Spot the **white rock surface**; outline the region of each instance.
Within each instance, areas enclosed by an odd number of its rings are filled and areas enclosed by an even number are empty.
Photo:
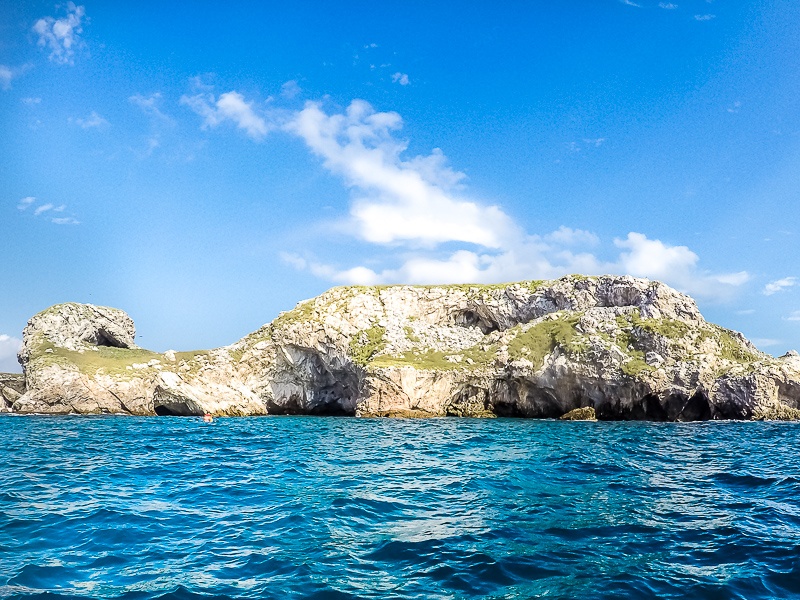
[[[58,305],[33,317],[24,331],[21,355],[28,391],[12,403],[18,412],[168,414],[338,414],[368,416],[493,416],[558,417],[576,409],[592,408],[598,419],[694,420],[736,418],[794,419],[800,417],[800,356],[791,353],[777,359],[760,352],[741,335],[705,322],[692,299],[660,283],[631,277],[566,277],[554,281],[493,285],[342,287],[305,302],[232,345],[206,352],[156,354],[135,347],[133,322],[120,310],[74,304]]]

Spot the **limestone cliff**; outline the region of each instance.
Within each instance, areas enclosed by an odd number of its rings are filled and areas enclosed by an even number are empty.
[[[778,359],[760,352],[740,334],[704,321],[693,300],[661,283],[627,277],[567,277],[556,280],[487,285],[341,287],[304,302],[233,345],[208,351],[155,353],[135,347],[133,322],[122,311],[79,304],[57,305],[33,317],[24,331],[20,356],[28,391],[12,403],[16,412],[163,414],[333,414],[367,416],[488,416],[559,417],[577,409],[591,408],[598,419],[642,419],[664,421],[724,419],[800,418],[800,357],[794,352]]]

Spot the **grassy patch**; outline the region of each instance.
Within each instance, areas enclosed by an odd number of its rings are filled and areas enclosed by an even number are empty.
[[[616,319],[617,323],[620,328],[627,328],[636,327],[646,332],[673,340],[683,339],[690,331],[690,327],[682,321],[670,319],[642,319],[638,308],[623,315],[618,315]]]
[[[73,368],[89,377],[98,374],[112,375],[123,379],[131,378],[145,373],[155,367],[143,367],[133,368],[134,364],[139,365],[146,364],[156,359],[165,370],[175,370],[181,363],[190,365],[190,371],[197,371],[210,357],[209,351],[201,350],[175,353],[176,360],[173,364],[163,354],[140,348],[131,349],[101,346],[89,346],[82,352],[55,346],[47,340],[41,340],[36,345],[31,359],[39,368],[53,364],[66,368]]]
[[[700,334],[704,337],[711,337],[716,340],[720,347],[720,353],[723,358],[733,362],[744,364],[751,363],[760,359],[761,357],[751,351],[738,340],[736,339],[731,331],[722,327],[708,323],[710,331],[707,330]]]
[[[92,376],[100,372],[109,375],[129,377],[137,373],[137,368],[133,370],[126,368],[135,364],[143,364],[155,359],[165,363],[164,355],[144,349],[129,349],[101,346],[94,350],[87,349],[83,352],[74,351],[52,345],[48,343],[43,343],[35,350],[34,361],[45,365],[49,363],[56,364],[66,367],[74,366],[81,373]]]
[[[433,370],[442,371],[463,369],[468,370],[480,369],[491,364],[496,355],[496,346],[484,351],[478,345],[461,351],[449,351],[445,352],[430,349],[420,350],[416,349],[405,352],[398,356],[384,355],[378,356],[370,364],[377,367],[410,366],[420,370]],[[447,356],[462,356],[461,362],[446,360]]]
[[[537,368],[542,365],[545,356],[558,346],[571,353],[580,353],[586,349],[585,341],[577,334],[576,326],[581,318],[581,314],[573,314],[555,319],[543,321],[523,330],[521,326],[516,326],[521,331],[508,343],[508,351],[511,359],[522,358],[527,359]]]
[[[354,362],[360,365],[365,366],[372,358],[376,354],[382,350],[387,345],[384,336],[386,328],[376,325],[359,333],[352,338],[350,342],[350,354]]]
[[[403,328],[407,339],[412,342],[416,343],[420,341],[420,339],[414,332],[413,327],[407,326]]]
[[[617,346],[629,359],[622,364],[620,368],[627,375],[634,378],[643,372],[654,371],[655,367],[647,364],[645,360],[645,354],[637,345],[637,341],[633,333],[633,328],[639,328],[653,333],[661,324],[661,320],[641,320],[638,308],[623,315],[618,315],[616,319],[619,331],[614,341]],[[667,330],[673,331],[671,324]]]
[[[272,321],[271,326],[275,328],[281,328],[297,322],[306,322],[313,319],[315,311],[316,299],[311,299],[300,303],[292,310],[281,313],[277,318]]]

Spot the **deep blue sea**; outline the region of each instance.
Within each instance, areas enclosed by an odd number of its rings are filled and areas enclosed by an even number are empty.
[[[209,425],[196,418],[68,417],[2,416],[0,430],[0,597],[157,599],[290,598],[338,599],[361,598],[800,598],[800,424],[716,422],[676,424],[457,419],[402,420],[319,417],[222,418]]]

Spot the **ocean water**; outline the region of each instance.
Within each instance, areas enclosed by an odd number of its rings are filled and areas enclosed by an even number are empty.
[[[291,417],[220,419],[209,425],[195,418],[55,417],[0,416],[0,597],[161,599],[242,598],[668,598],[800,598],[800,424],[716,422],[677,424],[445,419],[418,420]]]

